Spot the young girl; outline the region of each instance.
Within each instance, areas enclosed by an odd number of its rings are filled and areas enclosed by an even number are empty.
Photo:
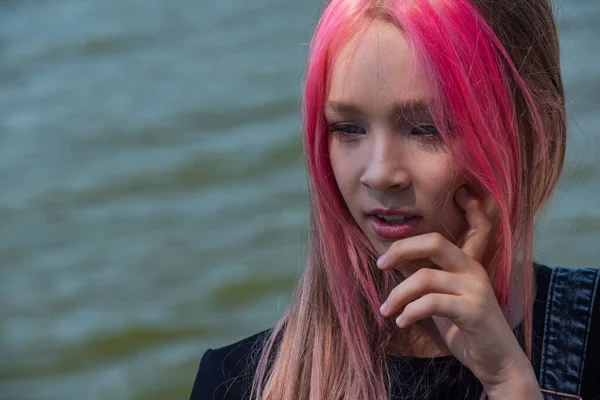
[[[311,199],[311,224],[307,265],[289,308],[275,328],[224,348],[207,351],[201,362],[191,399],[439,399],[488,398],[492,399],[593,398],[600,395],[597,366],[600,361],[600,301],[595,301],[599,278],[598,269],[550,268],[532,263],[534,219],[555,189],[563,164],[566,142],[565,103],[560,71],[557,37],[550,4],[545,0],[331,0],[321,17],[313,37],[306,76],[303,113],[305,149]]]

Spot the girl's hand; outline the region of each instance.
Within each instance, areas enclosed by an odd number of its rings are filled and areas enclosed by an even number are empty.
[[[404,261],[428,258],[442,270],[423,268],[414,273],[393,289],[381,308],[382,315],[390,316],[401,312],[396,321],[399,327],[404,328],[417,321],[431,317],[447,346],[457,359],[472,371],[490,396],[494,393],[505,395],[512,390],[515,399],[522,398],[515,391],[522,387],[537,390],[536,396],[541,397],[532,366],[516,339],[498,303],[488,274],[480,263],[489,242],[492,226],[481,202],[471,195],[464,186],[456,192],[456,201],[466,212],[467,229],[460,248],[438,233],[430,233],[397,241],[378,259],[378,267],[383,270],[394,268]]]

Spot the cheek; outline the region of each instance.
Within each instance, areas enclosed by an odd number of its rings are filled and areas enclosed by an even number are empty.
[[[423,154],[415,160],[419,165],[418,170],[414,169],[416,175],[413,179],[418,180],[417,185],[427,192],[427,197],[431,200],[432,198],[439,197],[450,192],[461,185],[464,179],[458,167],[447,154],[438,154],[434,155],[428,154]]]
[[[329,159],[333,175],[339,189],[343,193],[342,186],[344,186],[339,184],[343,179],[343,165],[344,163],[342,155],[338,148],[336,147],[332,138],[330,138],[328,145],[328,151]]]
[[[349,156],[347,151],[345,151],[336,143],[335,139],[329,139],[329,154],[330,162],[333,174],[338,187],[347,204],[349,205],[351,199],[349,198],[352,194],[356,185],[356,181],[357,167],[355,162],[352,162],[352,156]]]
[[[431,159],[427,166],[423,166],[423,173],[420,178],[422,182],[423,194],[429,204],[429,208],[435,213],[440,225],[444,224],[441,231],[436,228],[442,234],[444,230],[448,230],[451,236],[455,237],[461,233],[464,228],[465,219],[463,210],[455,202],[454,197],[457,189],[468,182],[464,174],[453,161],[449,157],[436,157],[436,159]]]

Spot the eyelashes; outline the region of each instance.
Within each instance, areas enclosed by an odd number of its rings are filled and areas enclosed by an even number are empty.
[[[343,123],[336,124],[328,124],[327,128],[327,132],[333,135],[343,143],[357,143],[365,137],[368,132],[363,128],[355,124]],[[442,137],[435,125],[426,123],[421,124],[414,124],[410,127],[410,131],[405,134],[411,139],[417,140],[425,144],[434,145],[440,145],[442,142]]]
[[[327,129],[329,134],[333,134],[340,142],[347,143],[358,143],[366,133],[365,130],[355,125],[347,124],[336,124],[332,125],[329,125]]]
[[[347,124],[336,124],[329,128],[331,130],[330,131],[342,133],[349,135],[365,134],[366,132],[364,129],[359,127],[355,125]]]
[[[430,124],[417,124],[419,125],[414,125],[411,130],[412,135],[425,136],[439,136],[440,134],[438,130],[434,125]]]

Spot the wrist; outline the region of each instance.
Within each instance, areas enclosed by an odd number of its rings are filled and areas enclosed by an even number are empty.
[[[526,400],[543,400],[543,397],[532,367],[529,364],[527,369],[527,367],[516,370],[514,372],[509,378],[502,383],[488,386],[484,385],[484,389],[486,392],[489,400],[503,399]]]
[[[510,382],[503,386],[496,387],[486,391],[489,400],[502,400],[506,399],[523,400],[542,400],[544,399],[538,384],[535,382]]]
[[[544,399],[533,370],[529,371],[524,371],[503,383],[484,388],[489,400],[513,399],[516,400],[542,400]]]

